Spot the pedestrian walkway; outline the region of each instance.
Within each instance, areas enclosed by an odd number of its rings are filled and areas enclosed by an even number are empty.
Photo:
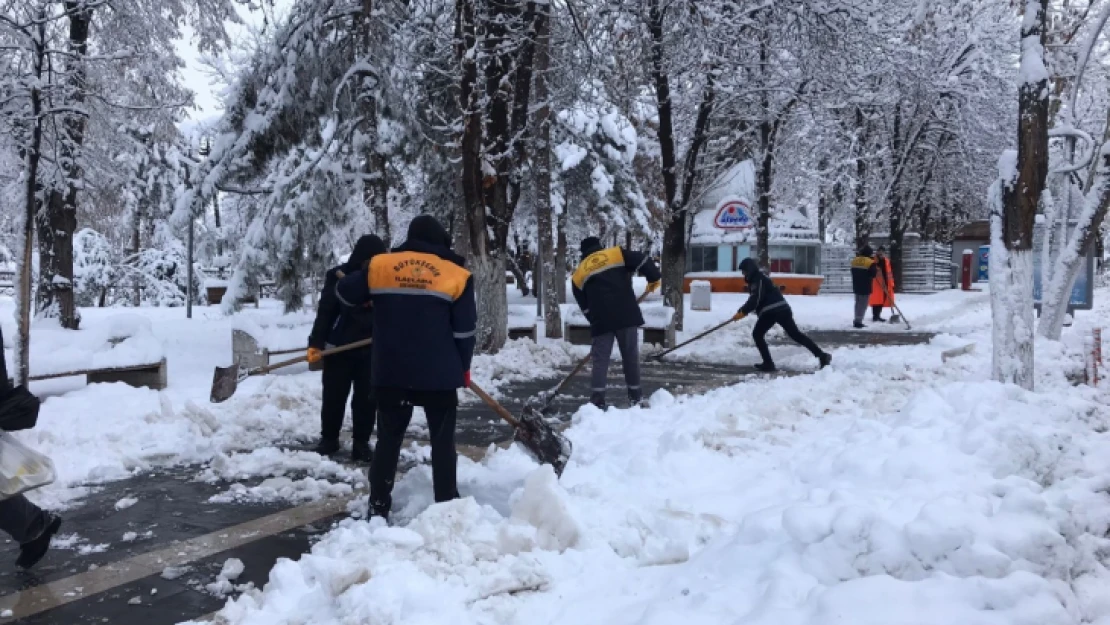
[[[246,567],[236,584],[263,585],[278,558],[294,558],[308,550],[314,537],[328,530],[335,521],[346,517],[349,498],[333,498],[294,507],[286,503],[224,504],[207,503],[211,496],[227,489],[228,483],[208,484],[194,480],[200,466],[152,472],[102,486],[66,515],[60,536],[81,535],[86,554],[74,549],[55,549],[30,573],[17,571],[13,564],[18,546],[9,541],[0,557],[0,615],[11,609],[13,617],[0,617],[0,624],[69,625],[119,624],[166,625],[200,617],[219,609],[226,601],[205,591],[228,558],[240,558]],[[646,361],[641,372],[646,397],[662,387],[677,395],[693,394],[763,376],[749,366]],[[460,407],[458,434],[461,454],[479,460],[489,444],[507,444],[512,432],[482,405],[469,403]],[[828,347],[900,345],[928,342],[932,335],[888,332],[812,332],[813,339]],[[565,394],[554,403],[553,418],[566,421],[588,397],[588,376],[584,371],[569,386]],[[552,388],[559,379],[543,379],[517,384],[504,389],[506,408],[518,414],[525,400]],[[625,395],[618,363],[610,369],[610,402],[621,406]],[[116,503],[125,498],[138,499],[134,505],[118,511]],[[802,375],[809,370],[787,370],[778,375]],[[310,442],[301,441],[289,446],[309,448]],[[131,542],[122,539],[129,531],[137,535]],[[259,479],[241,481],[248,486],[260,483]]]

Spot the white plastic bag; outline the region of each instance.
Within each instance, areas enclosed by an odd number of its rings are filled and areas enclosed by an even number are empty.
[[[9,433],[5,432],[0,435],[0,499],[8,498],[53,483],[55,479],[55,468],[50,458],[25,446]]]

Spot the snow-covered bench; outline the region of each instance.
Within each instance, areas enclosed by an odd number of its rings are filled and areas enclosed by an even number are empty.
[[[508,315],[508,337],[510,340],[523,339],[530,339],[535,342],[538,338],[536,320],[532,306],[514,306],[510,305]]]
[[[122,314],[109,318],[102,323],[77,331],[62,329],[58,327],[41,326],[33,329],[30,356],[31,382],[68,377],[85,376],[87,384],[120,382],[136,387],[144,387],[160,390],[168,386],[167,363],[161,343],[153,335],[149,319],[138,315]]]
[[[292,323],[264,326],[246,317],[237,317],[232,330],[232,361],[246,368],[256,368],[270,364],[273,357],[286,356],[302,353],[306,350],[307,338],[311,330],[311,325],[307,323]],[[309,367],[313,371],[319,370],[323,367],[318,363]]]
[[[667,348],[672,347],[676,344],[675,337],[674,308],[667,306],[656,305],[658,306],[640,306],[645,320],[643,328],[643,343]]]
[[[641,307],[645,322],[642,328],[642,344],[659,345],[665,347],[672,347],[675,343],[674,308],[658,305],[647,305]],[[574,345],[590,345],[592,341],[589,324],[584,315],[576,308],[572,308],[564,314],[564,339]]]
[[[228,287],[228,280],[209,278],[204,281],[207,302],[211,305],[219,305],[226,294]],[[258,306],[258,302],[260,298],[256,297],[252,294],[244,296],[241,300],[244,303],[252,303]]]

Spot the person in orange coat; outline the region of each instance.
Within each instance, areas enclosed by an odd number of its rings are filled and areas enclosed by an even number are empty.
[[[875,259],[878,270],[874,278],[869,303],[872,309],[872,322],[883,322],[882,311],[884,307],[894,307],[894,294],[895,284],[890,262],[887,256],[885,247],[879,247]]]

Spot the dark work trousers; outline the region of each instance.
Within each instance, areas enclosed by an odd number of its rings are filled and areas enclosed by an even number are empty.
[[[368,442],[374,429],[377,408],[371,385],[371,349],[363,348],[325,357],[322,377],[323,394],[321,410],[321,436],[325,439],[338,439],[343,422],[348,397],[352,390],[351,407],[353,430],[353,441],[358,442]]]
[[[46,528],[48,517],[44,511],[21,494],[0,500],[0,530],[10,535],[13,540],[22,544],[39,537]]]
[[[776,324],[780,326],[792,340],[806,348],[816,357],[820,358],[823,352],[810,338],[800,331],[795,322],[790,308],[786,306],[767,311],[760,315],[753,329],[753,339],[765,364],[774,364],[765,338],[766,333]]]
[[[881,321],[881,317],[882,313],[884,307],[880,305],[876,306],[872,306],[872,321]]]
[[[386,516],[391,508],[394,480],[406,430],[411,420],[414,405],[423,407],[427,419],[431,449],[434,496],[437,503],[459,498],[456,479],[456,462],[455,433],[457,406],[457,395],[455,391],[408,392],[396,389],[376,389],[379,405],[379,425],[377,442],[369,473],[371,510],[374,515]]]
[[[639,350],[638,340],[639,336],[638,327],[630,327],[593,337],[591,349],[591,396],[603,399],[606,391],[608,370],[614,341],[616,342],[622,359],[622,367],[626,384],[630,398],[638,401],[642,395],[640,373]]]

